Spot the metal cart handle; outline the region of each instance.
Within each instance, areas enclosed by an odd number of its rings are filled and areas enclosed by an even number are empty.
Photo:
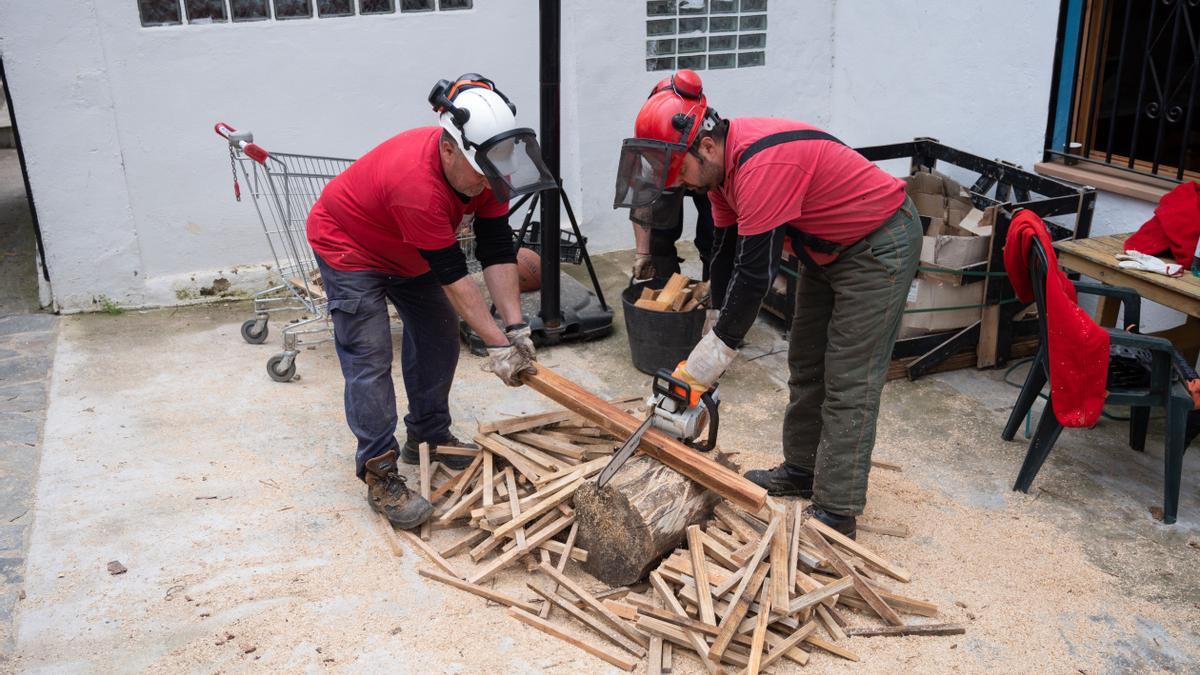
[[[259,164],[265,164],[269,154],[264,148],[253,143],[253,136],[251,132],[240,132],[225,122],[217,122],[214,126],[214,131],[228,142],[231,148],[241,151]]]

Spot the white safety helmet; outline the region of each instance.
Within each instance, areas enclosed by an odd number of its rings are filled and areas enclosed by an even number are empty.
[[[454,81],[440,80],[429,94],[429,101],[439,116],[439,123],[455,141],[474,170],[486,177],[497,201],[504,202],[516,196],[557,187],[557,183],[543,163],[535,132],[531,128],[518,127],[515,118],[516,107],[495,86],[492,81],[474,73],[467,73]]]

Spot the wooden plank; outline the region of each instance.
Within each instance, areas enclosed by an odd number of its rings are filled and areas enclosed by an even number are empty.
[[[705,455],[697,452],[658,429],[650,428],[642,436],[640,449],[669,467],[740,506],[757,510],[765,504],[766,494],[764,489],[752,483],[736,472]],[[535,373],[522,373],[523,382],[540,393],[573,410],[620,437],[628,437],[643,421],[604,401],[546,367],[539,365]]]
[[[538,568],[568,590],[581,600],[591,609],[624,635],[643,648],[648,647],[647,639],[614,614],[576,582],[550,565],[542,564]]]
[[[1076,253],[1063,251],[1059,256],[1059,265],[1069,270],[1075,271],[1107,284],[1130,287],[1137,291],[1142,297],[1177,310],[1189,315],[1200,317],[1200,286],[1163,283],[1158,280],[1175,281],[1163,275],[1115,268],[1115,258],[1111,265],[1090,260]]]
[[[618,600],[605,599],[601,602],[607,608],[619,617],[628,621],[636,621],[638,610],[636,606],[624,603]]]
[[[758,541],[761,533],[754,529],[738,515],[734,508],[729,505],[724,503],[719,503],[714,510],[714,515],[735,535],[744,543]]]
[[[638,299],[635,303],[635,307],[652,311],[657,311],[661,312],[669,310],[670,304],[656,300],[650,300]]]
[[[557,459],[546,454],[536,448],[514,440],[509,437],[496,434],[492,435],[494,441],[503,445],[540,467],[538,473],[542,474],[569,469],[571,464],[561,459]]]
[[[481,434],[474,437],[474,441],[478,444],[506,460],[519,472],[532,480],[536,480],[542,473],[548,473],[545,469],[518,453],[499,441],[500,436],[493,434],[485,435]]]
[[[910,536],[910,532],[908,527],[904,525],[892,526],[868,522],[859,522],[856,527],[859,531],[901,538],[906,538]]]
[[[489,536],[489,532],[485,530],[473,530],[467,534],[439,551],[442,556],[447,558],[452,557],[468,549]]]
[[[576,460],[583,460],[584,450],[571,442],[545,433],[531,432],[519,432],[512,435],[512,439],[538,449]]]
[[[936,604],[895,594],[876,587],[876,591],[883,600],[896,611],[920,616],[935,617],[940,613]],[[855,589],[851,589],[839,596],[839,603],[858,609],[867,609],[867,604],[863,602]]]
[[[455,569],[451,563],[444,558],[429,544],[420,538],[418,535],[406,530],[399,530],[400,534],[408,539],[410,544],[419,549],[447,573],[452,576],[460,579],[464,576]]]
[[[843,640],[847,638],[846,634],[835,619],[832,611],[826,607],[818,604],[814,607],[818,617],[826,629],[831,638],[835,641]]]
[[[853,581],[853,585],[859,594],[878,615],[890,624],[895,625],[903,625],[904,623],[892,608],[886,604],[870,586],[837,552],[829,542],[825,540],[822,531],[813,525],[816,519],[809,519],[806,523],[810,540],[826,558],[839,574],[850,577]]]
[[[717,623],[713,607],[711,589],[709,584],[707,563],[705,557],[705,548],[699,525],[692,525],[686,527],[686,534],[699,606],[701,620],[707,623],[715,625]]]
[[[703,541],[706,554],[720,565],[730,570],[735,570],[741,567],[732,559],[732,552],[727,549],[720,541],[713,537],[705,531],[701,531],[701,537]]]
[[[811,621],[803,625],[789,636],[776,644],[772,646],[772,648],[761,662],[761,668],[765,669],[788,652],[794,648],[798,648],[799,643],[803,641],[815,631],[816,627],[816,623]]]
[[[976,348],[976,367],[980,369],[994,367],[998,361],[999,330],[1000,326],[1001,305],[987,305],[981,309],[981,322],[978,342]]]
[[[418,446],[419,462],[419,495],[428,501],[431,497],[431,492],[432,474],[430,464],[430,453],[428,443],[420,443]],[[428,519],[421,525],[420,532],[420,538],[425,541],[429,541],[431,534],[431,525]]]
[[[574,516],[563,516],[535,533],[529,536],[526,547],[517,546],[503,553],[481,569],[476,571],[468,580],[473,583],[478,583],[488,578],[521,556],[528,554],[530,550],[574,523]]]
[[[560,555],[559,561],[556,569],[560,572],[564,572],[567,561],[569,560],[573,551],[578,529],[578,523],[574,523],[571,527],[563,551]],[[550,603],[544,604],[538,614],[540,618],[548,618],[550,610]],[[553,586],[551,592],[557,592],[558,586],[557,581]]]
[[[570,498],[578,488],[584,482],[584,478],[578,478],[542,500],[532,507],[498,528],[493,532],[492,536],[497,538],[504,536],[536,518],[550,511]],[[510,495],[514,490],[510,483]]]
[[[857,637],[892,636],[907,636],[911,635],[922,636],[936,636],[957,635],[965,633],[965,627],[959,624],[926,624],[922,625],[914,625],[882,627],[856,628],[846,629],[846,635]]]
[[[656,635],[649,638],[650,644],[648,652],[647,675],[663,675],[663,649],[664,641],[662,637]]]
[[[763,585],[758,601],[760,606],[753,632],[752,643],[750,649],[749,663],[746,670],[747,675],[758,675],[761,667],[763,648],[768,626],[770,622],[770,610],[772,605],[774,593],[772,588],[768,585]],[[772,572],[772,577],[776,576],[776,572]],[[786,579],[786,574],[782,575]]]
[[[505,482],[509,496],[509,503],[512,519],[515,520],[521,517],[521,511],[516,494],[516,488],[515,477],[511,469],[507,469],[505,473]],[[526,544],[525,532],[524,527],[515,527],[515,538],[518,547],[524,548]],[[495,532],[492,537],[498,538]]]
[[[564,632],[534,614],[512,607],[509,611],[510,615],[526,624],[576,647],[617,667],[627,671],[633,671],[637,666],[637,662],[627,657],[613,653],[585,642]]]
[[[639,657],[646,656],[646,649],[634,643],[624,636],[578,607],[573,603],[553,593],[540,588],[531,583],[526,583],[527,587],[543,598],[547,606],[553,605],[562,609],[575,618],[619,647]]]
[[[688,618],[686,612],[666,582],[656,570],[649,575],[651,585],[670,611],[677,616],[683,618]],[[718,663],[707,658],[708,644],[696,631],[683,630],[683,646],[689,647],[695,651],[697,656],[708,672],[715,673],[721,670]]]
[[[807,526],[813,527],[827,539],[839,545],[889,576],[893,578],[906,583],[910,581],[911,575],[907,570],[886,560],[877,554],[840,533],[814,518],[809,518],[806,522]]]
[[[644,616],[637,621],[637,627],[647,633],[653,635],[658,635],[686,648],[694,648],[689,642],[687,631],[667,622]],[[730,650],[722,654],[722,660],[741,667],[748,665],[748,659],[740,654]],[[721,669],[709,672],[726,672]],[[708,663],[707,658],[703,662]]]
[[[814,635],[810,635],[805,638],[805,642],[844,659],[856,662],[860,660],[857,654],[832,642],[827,641]]]
[[[794,507],[792,517],[789,522],[791,526],[791,536],[789,544],[788,579],[789,588],[796,587],[796,577],[798,569],[798,561],[800,549],[800,528],[803,522],[803,507],[801,503],[797,502]]]
[[[424,577],[432,579],[497,603],[531,612],[535,610],[535,606],[530,603],[515,599],[492,589],[467,582],[455,577],[445,575],[426,568],[419,568],[419,574]]]

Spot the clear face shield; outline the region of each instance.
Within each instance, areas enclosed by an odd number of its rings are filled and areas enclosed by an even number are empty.
[[[474,159],[488,181],[492,191],[499,202],[506,202],[517,196],[555,188],[558,184],[543,162],[535,132],[528,128],[517,128],[493,137],[476,146]]]
[[[681,162],[687,147],[681,144],[642,139],[626,139],[623,143],[619,163],[613,208],[630,208],[632,220],[642,226],[653,228],[668,228],[673,227],[683,200],[684,188],[667,188],[667,180],[672,164]]]

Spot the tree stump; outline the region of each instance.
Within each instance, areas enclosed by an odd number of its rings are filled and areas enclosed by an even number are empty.
[[[579,545],[589,552],[584,569],[601,581],[614,586],[633,584],[643,579],[660,560],[684,541],[687,526],[706,522],[721,497],[646,455],[639,454],[629,459],[603,488],[598,488],[594,480],[584,483],[574,495]],[[713,457],[725,464],[729,463],[723,454]]]

